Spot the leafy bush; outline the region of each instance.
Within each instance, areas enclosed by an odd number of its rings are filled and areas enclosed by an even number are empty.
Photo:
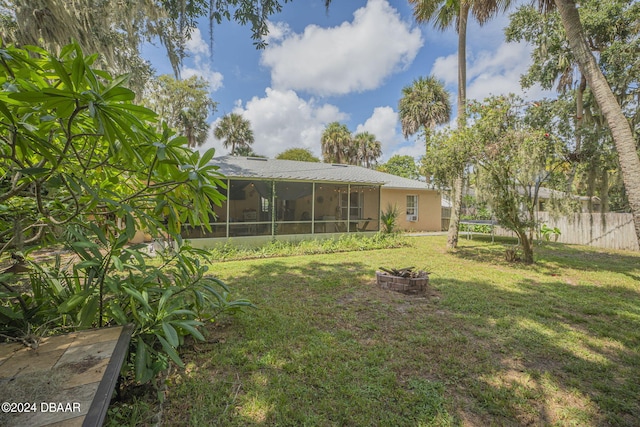
[[[383,230],[382,231],[386,234],[390,234],[394,232],[399,215],[399,211],[396,205],[391,205],[390,202],[387,206],[386,210],[381,213],[381,222],[383,226]]]
[[[492,230],[492,226],[485,224],[461,224],[460,227],[460,231],[466,231],[470,232],[477,233],[491,234]]]
[[[137,382],[146,382],[168,367],[169,360],[182,367],[177,350],[187,335],[199,340],[205,339],[198,328],[221,312],[233,312],[252,305],[246,300],[230,300],[228,287],[216,278],[207,276],[207,266],[201,265],[199,259],[204,253],[182,244],[177,250],[159,254],[159,263],[145,254],[142,249],[147,245],[128,246],[126,231],[112,243],[99,230],[97,243],[80,235],[70,246],[74,255],[82,261],[71,265],[70,273],[58,259],[53,268],[31,264],[34,270],[31,280],[34,313],[44,320],[56,319],[54,324],[83,328],[97,326],[136,324],[132,339],[135,357],[132,364]]]
[[[466,203],[476,205],[474,214],[461,215],[461,220],[492,220],[493,218],[491,211],[487,208],[485,204],[477,202],[474,197],[467,195],[465,197]],[[477,233],[491,234],[492,230],[492,226],[485,224],[460,224],[460,231],[467,231]]]
[[[0,176],[0,256],[11,250],[42,247],[52,242],[62,243],[70,256],[66,260],[59,256],[51,266],[30,263],[32,272],[27,282],[10,273],[0,275],[0,333],[20,339],[35,331],[39,334],[108,325],[134,323],[132,350],[135,379],[146,382],[171,362],[181,365],[177,349],[187,335],[202,340],[201,325],[221,311],[234,311],[251,305],[245,300],[232,301],[226,284],[206,275],[208,268],[200,263],[201,252],[181,245],[180,226],[186,222],[207,227],[213,203],[220,205],[224,197],[217,189],[224,186],[222,178],[209,163],[214,154],[213,149],[201,154],[188,148],[186,137],[176,137],[165,125],[161,134],[155,131],[155,113],[132,103],[135,94],[125,87],[127,76],[114,77],[91,67],[96,55],[84,56],[77,44],[62,49],[58,57],[36,47],[18,48],[0,46]],[[128,245],[137,230],[147,230],[153,237],[175,241],[177,249],[169,250],[151,261],[144,245]],[[25,270],[25,260],[13,253],[17,263],[9,270]]]
[[[249,247],[237,246],[230,242],[209,249],[207,253],[210,259],[221,261],[227,261],[243,259],[262,258],[297,255],[306,255],[354,251],[384,249],[410,246],[408,239],[398,234],[388,234],[378,233],[372,236],[368,236],[355,233],[341,235],[338,239],[308,239],[295,242],[281,240],[271,241],[261,246]]]
[[[551,228],[546,225],[548,224],[543,224],[540,230],[540,233],[545,241],[549,241],[553,238],[554,241],[557,241],[559,236],[561,235],[561,230],[557,227]]]

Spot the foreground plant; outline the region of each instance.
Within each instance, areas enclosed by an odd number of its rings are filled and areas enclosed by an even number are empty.
[[[385,211],[381,212],[381,223],[383,228],[382,231],[385,234],[391,234],[396,230],[397,220],[399,216],[399,211],[397,205],[392,205],[389,203]]]
[[[132,341],[137,381],[146,381],[172,361],[181,364],[176,350],[186,336],[203,339],[198,326],[216,311],[249,305],[247,301],[229,302],[227,287],[218,280],[205,277],[206,270],[191,249],[181,247],[180,227],[183,222],[208,227],[212,203],[220,205],[223,198],[218,189],[224,185],[216,168],[208,164],[214,154],[213,149],[201,154],[188,148],[186,137],[176,137],[166,125],[156,132],[154,111],[133,104],[134,93],[126,87],[127,76],[113,77],[92,67],[97,55],[85,56],[77,44],[62,48],[59,58],[37,47],[0,47],[0,189],[0,258],[9,251],[24,250],[28,259],[29,251],[57,241],[70,251],[71,265],[58,260],[52,267],[32,266],[31,278],[26,284],[19,282],[15,274],[8,272],[0,277],[0,330],[4,335],[19,337],[39,326],[40,331],[134,323],[136,327]],[[170,239],[179,249],[160,263],[148,263],[145,246],[128,246],[138,230],[146,230],[154,238]]]

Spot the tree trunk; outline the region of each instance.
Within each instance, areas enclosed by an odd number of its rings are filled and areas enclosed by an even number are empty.
[[[582,138],[581,131],[583,124],[584,108],[584,104],[583,99],[587,84],[585,76],[581,74],[581,78],[579,86],[577,90],[576,97],[576,121],[575,125],[576,133],[576,145],[575,150],[576,154],[580,155],[581,151],[581,142]]]
[[[463,180],[462,176],[458,176],[455,180],[452,190],[452,207],[450,217],[450,222],[448,231],[447,248],[449,249],[453,249],[457,247],[459,235],[458,231],[460,219],[461,204],[462,200]]]
[[[593,214],[593,197],[595,193],[596,185],[596,178],[598,163],[595,159],[591,159],[589,163],[589,168],[587,172],[587,195],[588,199],[587,204],[588,212]]]
[[[530,239],[524,232],[521,236],[521,245],[523,252],[523,257],[522,261],[527,264],[531,264],[534,262],[533,253],[533,239]]]
[[[609,187],[609,181],[608,168],[606,164],[602,168],[602,176],[600,190],[600,198],[601,202],[600,207],[600,213],[607,213],[609,210],[609,199],[608,195]]]
[[[458,128],[462,129],[466,127],[466,38],[469,9],[467,2],[463,2],[460,6],[458,28],[458,79],[457,120]],[[450,221],[450,225],[448,231],[447,248],[452,249],[457,247],[458,241],[458,232],[462,199],[462,193],[464,178],[464,168],[458,174],[453,184],[452,199],[452,209]]]
[[[554,0],[561,17],[571,49],[582,73],[585,77],[604,116],[610,129],[618,154],[623,180],[634,219],[636,236],[640,241],[640,159],[636,150],[636,142],[632,133],[629,123],[608,84],[588,46],[576,5],[574,0]]]
[[[469,11],[469,6],[467,2],[463,2],[460,6],[458,29],[458,91],[457,120],[458,128],[462,129],[466,127],[466,40],[467,26]]]
[[[581,132],[584,120],[584,104],[583,99],[587,84],[585,76],[581,74],[581,78],[579,86],[576,91],[576,110],[575,133],[575,147],[574,152],[575,156],[567,181],[567,193],[572,195],[574,181],[577,168],[578,165],[581,160],[582,140],[582,136]]]

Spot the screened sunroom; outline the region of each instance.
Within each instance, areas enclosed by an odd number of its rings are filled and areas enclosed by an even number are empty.
[[[337,165],[253,158],[223,157],[214,161],[226,178],[227,189],[219,189],[228,199],[220,206],[214,206],[215,217],[211,218],[210,231],[203,227],[185,227],[182,234],[185,239],[214,239],[236,237],[315,235],[339,233],[374,232],[379,231],[380,193],[382,183],[370,178],[353,175],[353,168]]]

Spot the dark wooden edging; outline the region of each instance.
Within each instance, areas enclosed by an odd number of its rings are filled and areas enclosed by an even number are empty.
[[[121,332],[101,381],[95,394],[89,410],[84,419],[83,427],[97,427],[103,425],[115,386],[118,378],[120,374],[120,370],[127,354],[132,333],[134,329],[134,324],[129,324],[124,326]]]

